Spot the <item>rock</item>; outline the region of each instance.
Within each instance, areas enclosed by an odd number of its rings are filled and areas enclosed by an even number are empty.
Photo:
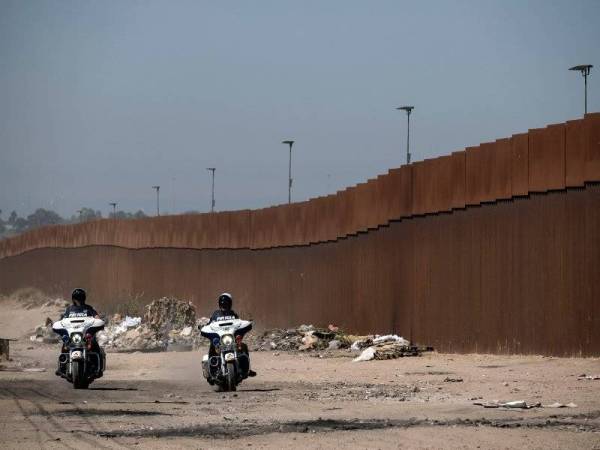
[[[180,336],[187,337],[191,336],[192,334],[192,327],[190,326],[183,328],[180,333]]]
[[[328,345],[328,350],[337,350],[341,348],[341,343],[339,340],[333,339],[335,340],[331,340]]]
[[[60,342],[60,336],[52,330],[52,319],[46,317],[45,323],[35,328],[34,335],[30,336],[30,341],[34,342],[43,343],[54,344]]]

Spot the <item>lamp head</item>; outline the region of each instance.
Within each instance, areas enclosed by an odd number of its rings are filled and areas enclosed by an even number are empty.
[[[414,108],[414,106],[402,106],[395,109],[400,110],[402,110],[407,112],[409,115]]]
[[[593,65],[586,65],[579,65],[569,68],[569,70],[575,71],[579,71],[585,76],[589,74],[591,69],[594,66]]]

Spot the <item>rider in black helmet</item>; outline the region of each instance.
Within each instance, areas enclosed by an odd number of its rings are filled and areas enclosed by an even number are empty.
[[[92,317],[99,318],[99,316],[95,309],[89,305],[86,304],[86,291],[80,288],[76,288],[72,293],[72,305],[68,306],[61,319],[65,318],[80,317]]]
[[[228,293],[224,293],[219,296],[218,301],[219,309],[215,311],[211,316],[209,322],[238,319],[239,315],[232,309],[233,299],[232,295]],[[249,350],[247,345],[242,342],[241,345],[241,353],[245,354],[249,357]],[[211,341],[209,351],[209,356],[217,356],[214,346]],[[251,377],[256,376],[256,372],[250,369],[247,375]]]

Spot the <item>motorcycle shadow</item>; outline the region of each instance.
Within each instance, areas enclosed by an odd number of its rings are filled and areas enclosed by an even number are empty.
[[[138,388],[124,387],[89,387],[88,390],[94,391],[136,391],[140,390]]]
[[[238,388],[237,392],[268,392],[279,391],[282,389],[278,388],[252,388],[250,389]]]

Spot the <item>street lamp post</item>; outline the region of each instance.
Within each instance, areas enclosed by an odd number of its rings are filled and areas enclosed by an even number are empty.
[[[291,165],[292,151],[292,147],[295,141],[291,140],[282,141],[282,144],[286,144],[289,145],[289,170],[288,197],[288,204],[291,203],[291,192],[292,184]]]
[[[584,114],[587,114],[587,78],[593,65],[579,65],[577,66],[572,67],[568,70],[579,71],[580,71],[582,75],[584,78]]]
[[[113,218],[116,218],[116,209],[117,203],[115,202],[110,202],[109,205],[112,206],[113,210]]]
[[[215,204],[215,172],[216,168],[212,167],[211,168],[207,168],[205,169],[211,172],[212,172],[212,181],[211,200],[211,213],[214,212]]]
[[[407,164],[410,164],[411,157],[409,145],[410,135],[410,116],[411,112],[414,108],[414,106],[402,106],[395,109],[400,110],[406,111],[407,115],[407,151],[406,149],[407,155]]]
[[[156,190],[157,202],[157,216],[160,216],[159,201],[159,194],[160,186],[156,185],[158,186],[152,186],[152,188]]]

